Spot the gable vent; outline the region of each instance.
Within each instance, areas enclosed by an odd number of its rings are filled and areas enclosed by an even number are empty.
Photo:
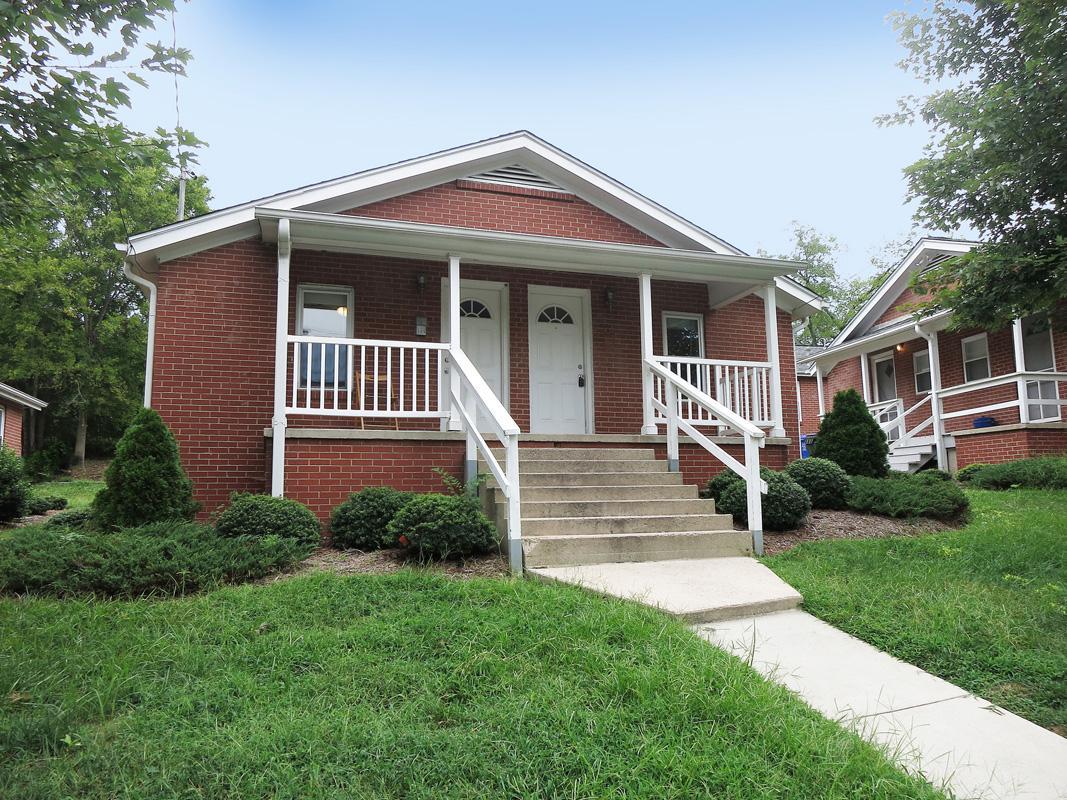
[[[468,176],[467,180],[523,187],[570,194],[569,191],[538,175],[525,167],[518,165],[512,165]]]

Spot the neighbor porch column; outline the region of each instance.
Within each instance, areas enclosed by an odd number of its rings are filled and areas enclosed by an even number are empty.
[[[942,387],[940,368],[938,335],[936,331],[925,333],[917,323],[916,330],[927,342],[931,381],[931,420],[939,469],[948,470],[947,451],[945,443],[945,432],[941,416],[941,399],[939,394]],[[904,429],[908,427],[905,422]]]
[[[286,415],[287,358],[287,345],[289,310],[289,273],[291,250],[290,220],[281,218],[278,223],[275,351],[273,412],[272,421],[272,453],[271,494],[279,497],[284,496]]]
[[[653,435],[657,433],[654,411],[651,401],[653,392],[653,378],[651,370],[646,366],[646,360],[651,358],[653,354],[651,279],[649,274],[641,274],[639,278],[640,324],[642,367],[642,434]]]
[[[448,303],[449,321],[448,342],[450,351],[459,350],[461,343],[461,319],[459,307],[460,303],[460,257],[455,255],[448,255],[449,295]],[[460,377],[454,366],[450,366],[449,375],[451,390],[451,397],[460,397]],[[450,415],[448,421],[448,430],[457,431],[462,427],[459,413],[450,398]]]
[[[1025,372],[1025,358],[1023,328],[1022,319],[1015,319],[1012,326],[1015,372]],[[1017,389],[1020,423],[1029,423],[1029,414],[1026,381],[1021,378],[1017,380]]]
[[[864,402],[869,406],[871,401],[871,396],[869,372],[869,362],[867,353],[862,353],[859,355],[861,371],[862,393]]]
[[[762,291],[764,303],[766,348],[767,360],[770,364],[770,391],[771,415],[773,422],[773,427],[770,435],[776,437],[785,437],[783,416],[781,370],[779,347],[776,294],[776,288],[773,282],[765,286]]]
[[[818,397],[818,411],[820,419],[825,415],[825,405],[823,381],[822,367],[817,363],[815,365],[815,373]]]

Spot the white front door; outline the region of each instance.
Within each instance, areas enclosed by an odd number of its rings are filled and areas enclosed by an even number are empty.
[[[460,280],[460,346],[497,397],[507,408],[508,404],[505,366],[506,344],[506,287],[502,284]],[[449,294],[447,278],[442,285],[443,297],[442,331],[448,331],[450,310],[447,301]],[[479,411],[479,430],[488,430],[484,411]],[[469,401],[465,394],[464,399],[465,404]]]
[[[588,433],[592,367],[588,360],[587,323],[589,296],[587,291],[530,286],[529,291],[530,432],[535,433]]]

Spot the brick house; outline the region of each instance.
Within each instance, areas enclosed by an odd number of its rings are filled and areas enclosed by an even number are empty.
[[[9,447],[18,455],[23,455],[23,436],[24,418],[26,411],[41,411],[47,406],[46,402],[6,384],[0,382],[0,444]]]
[[[915,470],[933,461],[952,471],[972,463],[990,463],[1067,451],[1067,426],[1062,419],[1061,383],[1067,378],[1067,332],[1036,316],[1015,321],[1014,325],[1001,331],[949,330],[950,310],[917,318],[913,305],[923,299],[910,287],[913,277],[944,260],[967,252],[977,243],[932,237],[919,240],[883,284],[827,348],[802,360],[798,369],[813,369],[815,389],[802,387],[818,404],[818,414],[823,414],[837,392],[850,387],[860,391],[890,440],[890,463],[897,470]]]
[[[125,271],[151,298],[145,403],[158,410],[174,433],[206,514],[236,490],[284,494],[308,504],[322,519],[352,491],[371,484],[426,491],[442,487],[434,467],[458,476],[491,472],[516,557],[520,483],[518,449],[553,448],[560,459],[586,447],[595,461],[640,451],[693,485],[726,466],[743,474],[758,498],[758,463],[779,467],[799,455],[791,324],[819,308],[818,298],[788,278],[799,264],[752,257],[528,132],[518,132],[263,198],[134,236],[128,242]]]

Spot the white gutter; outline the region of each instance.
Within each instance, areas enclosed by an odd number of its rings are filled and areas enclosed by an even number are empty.
[[[134,273],[131,268],[132,252],[124,259],[123,272],[133,283],[142,289],[149,300],[147,338],[147,348],[145,370],[145,380],[143,405],[147,408],[151,408],[156,314],[158,287],[150,281]]]

